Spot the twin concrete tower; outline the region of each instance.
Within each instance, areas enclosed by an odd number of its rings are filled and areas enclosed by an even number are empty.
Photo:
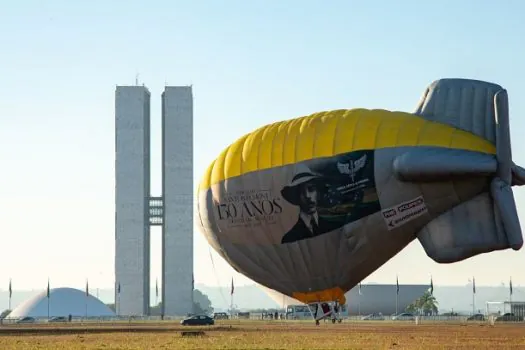
[[[163,314],[167,316],[183,315],[192,312],[193,306],[193,99],[191,87],[166,87],[161,97],[162,105],[162,196],[152,198],[150,191],[150,92],[145,86],[117,86],[115,100],[116,157],[115,163],[116,177],[115,200],[116,207],[115,228],[115,299],[117,315],[149,315],[151,282],[150,277],[150,227],[154,225],[162,226],[162,277],[161,290]]]

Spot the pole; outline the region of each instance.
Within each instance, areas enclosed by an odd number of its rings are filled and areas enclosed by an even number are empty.
[[[158,286],[158,278],[156,278],[155,291],[155,307],[158,306],[158,299],[159,295]],[[192,306],[192,312],[196,311],[195,310],[194,311]],[[192,292],[193,294],[193,289]]]
[[[12,290],[12,282],[10,278],[9,285],[9,293],[8,306],[8,310],[11,311],[11,306]]]
[[[475,299],[476,289],[475,278],[473,275],[472,282],[472,297],[473,303],[472,301],[473,309],[473,316],[475,313]]]
[[[232,277],[231,288],[231,302],[230,313],[230,317],[233,318],[233,302],[234,286],[233,279]]]
[[[118,282],[116,286],[117,295],[116,298],[115,303],[116,303],[115,307],[117,315],[118,316],[120,316],[120,295],[121,289],[120,282]]]
[[[474,294],[473,292],[472,297],[473,312],[472,315],[476,314],[475,313],[475,292]]]
[[[50,317],[50,285],[49,278],[48,276],[47,293],[47,307],[48,321]]]
[[[86,283],[85,298],[85,317],[86,321],[88,317],[88,307],[89,289],[89,284],[88,279],[86,279]]]
[[[230,313],[230,315],[233,319],[233,292],[231,295]]]
[[[396,278],[396,315],[398,315],[398,303],[399,287],[399,283],[397,275]]]
[[[514,312],[512,310],[512,298],[513,290],[512,281],[512,277],[509,282],[509,297],[510,305],[511,309],[510,312]]]
[[[509,293],[509,304],[510,310],[509,310],[512,314],[513,310],[512,305],[512,289],[511,289]],[[512,288],[512,285],[511,283],[510,285],[511,287],[509,288]]]

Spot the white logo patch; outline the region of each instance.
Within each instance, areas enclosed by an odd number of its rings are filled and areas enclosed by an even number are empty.
[[[349,175],[349,176],[352,180],[352,182],[355,182],[355,177],[356,173],[364,167],[366,163],[367,157],[366,153],[365,155],[364,155],[360,158],[359,159],[354,161],[350,161],[347,163],[343,163],[337,162],[337,167],[340,173]]]
[[[416,198],[402,203],[390,208],[382,210],[382,214],[385,221],[389,230],[394,229],[410,221],[427,213],[428,211],[423,196],[420,196]]]

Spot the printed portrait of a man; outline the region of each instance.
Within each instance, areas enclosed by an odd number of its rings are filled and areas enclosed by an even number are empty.
[[[310,171],[307,167],[302,167],[302,170],[295,175],[290,184],[281,190],[281,194],[285,200],[294,205],[299,207],[299,215],[296,223],[283,237],[281,243],[288,243],[317,236],[324,233],[334,230],[341,226],[340,224],[331,222],[321,217],[318,212],[318,204],[320,199],[323,182],[323,177]]]

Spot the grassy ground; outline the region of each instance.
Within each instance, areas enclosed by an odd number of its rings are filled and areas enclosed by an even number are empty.
[[[485,324],[458,325],[435,324],[431,325],[363,323],[322,324],[318,327],[307,324],[274,324],[252,323],[189,328],[171,324],[156,324],[134,325],[93,325],[77,326],[69,325],[23,326],[5,326],[0,328],[0,350],[15,349],[453,349],[494,349],[525,348],[525,325],[510,324],[492,326]],[[204,330],[205,335],[184,337],[182,331]]]

